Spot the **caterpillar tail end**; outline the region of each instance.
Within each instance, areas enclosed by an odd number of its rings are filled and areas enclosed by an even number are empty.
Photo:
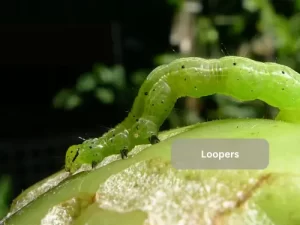
[[[275,120],[287,122],[292,123],[300,124],[300,110],[297,111],[293,110],[281,110],[277,115],[275,119]]]

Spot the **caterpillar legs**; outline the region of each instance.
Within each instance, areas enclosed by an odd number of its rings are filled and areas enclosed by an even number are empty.
[[[148,144],[146,143],[155,144],[157,143],[160,142],[160,141],[157,135],[158,133],[159,128],[156,123],[155,123],[149,119],[144,118],[140,118],[132,127],[131,131],[132,138],[136,144]]]
[[[150,144],[154,145],[155,144],[160,142],[159,137],[158,139],[157,135],[154,135],[150,136],[149,140]],[[125,148],[121,150],[120,149],[120,154],[122,159],[124,159],[128,157],[128,152],[130,151],[126,148]]]
[[[97,161],[92,161],[91,165],[93,169],[94,168],[95,168],[98,163]]]
[[[124,159],[128,157],[128,151],[129,153],[128,149],[122,149],[121,151],[120,149],[121,158]]]
[[[135,145],[146,144],[150,143],[152,145],[160,142],[160,141],[157,135],[158,131],[158,126],[150,120],[144,118],[140,118],[131,128],[130,136],[125,135],[121,137],[117,137],[119,138],[118,143],[123,143],[123,147],[120,151],[121,158],[124,159],[128,157],[128,152],[134,147],[129,144],[132,143],[128,140],[134,141]]]
[[[150,135],[149,142],[153,145],[160,142],[159,137],[158,139],[157,135],[152,135],[151,137]]]

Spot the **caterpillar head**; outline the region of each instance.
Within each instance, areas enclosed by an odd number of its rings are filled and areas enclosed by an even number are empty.
[[[101,150],[101,147],[97,146],[96,148],[89,145],[82,143],[84,144],[74,145],[68,148],[65,159],[65,170],[72,173],[76,172],[82,165],[86,164],[91,166],[94,167],[97,162],[101,160],[97,159],[102,155],[99,154],[99,150]]]
[[[76,165],[78,164],[77,161],[76,161],[80,153],[80,149],[81,145],[73,145],[69,147],[66,153],[65,162],[65,170],[72,173],[76,171],[76,170],[80,168]]]

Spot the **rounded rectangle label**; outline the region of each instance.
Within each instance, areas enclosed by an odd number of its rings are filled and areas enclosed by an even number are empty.
[[[269,143],[264,139],[179,139],[174,141],[172,145],[171,156],[172,165],[177,169],[255,169],[259,170],[267,168],[269,164]]]

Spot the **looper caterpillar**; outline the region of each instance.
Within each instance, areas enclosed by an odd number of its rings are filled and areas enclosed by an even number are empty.
[[[69,148],[66,154],[65,165],[66,170],[72,173],[81,167],[82,164],[90,164],[94,166],[101,161],[107,156],[120,153],[123,159],[127,154],[134,146],[142,144],[154,144],[160,141],[157,136],[161,125],[168,116],[173,108],[178,98],[186,96],[197,98],[217,93],[231,96],[244,101],[259,99],[271,105],[280,109],[280,111],[276,119],[291,122],[300,122],[300,74],[286,66],[274,63],[264,63],[241,57],[227,56],[219,59],[205,59],[193,57],[177,59],[166,65],[160,66],[152,71],[142,85],[127,118],[121,123],[106,133],[101,138],[90,139],[85,141],[79,145],[74,145]]]

